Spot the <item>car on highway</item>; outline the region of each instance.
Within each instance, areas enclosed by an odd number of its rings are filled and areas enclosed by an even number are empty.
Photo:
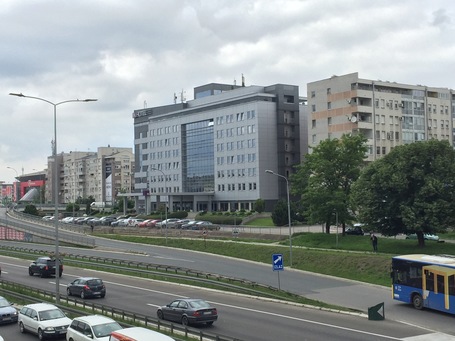
[[[195,226],[198,221],[192,220],[194,221],[191,221],[185,224],[181,225],[180,229],[190,230],[197,229],[197,227]]]
[[[106,288],[104,283],[102,279],[93,277],[81,277],[74,280],[67,285],[67,292],[68,296],[74,295],[79,296],[83,299],[90,297],[99,297],[103,298],[106,294]]]
[[[432,234],[424,234],[424,240],[439,241],[439,236]],[[406,239],[418,239],[417,235],[418,234],[414,233],[406,236]]]
[[[174,339],[166,335],[153,330],[142,327],[130,327],[111,332],[109,341],[174,341]]]
[[[19,329],[21,333],[29,332],[38,335],[39,340],[43,340],[52,337],[62,337],[66,335],[68,327],[71,323],[71,319],[67,317],[63,311],[54,305],[47,303],[33,303],[35,304],[24,305],[20,310],[18,318]]]
[[[1,296],[0,297],[0,322],[1,324],[10,323],[17,323],[18,319],[18,312],[7,299]]]
[[[32,276],[39,273],[40,277],[48,277],[56,275],[56,258],[47,257],[43,256],[38,258],[34,261],[30,263],[28,270],[29,275]],[[61,260],[59,262],[59,277],[61,277],[63,273],[63,264]]]
[[[158,308],[157,315],[159,319],[179,322],[184,325],[201,324],[212,325],[218,318],[218,314],[217,309],[204,300],[202,299],[183,298],[181,299],[177,299],[166,305]]]
[[[119,323],[112,319],[103,315],[89,315],[74,318],[71,322],[67,332],[66,339],[68,341],[108,341],[112,332],[123,329]]]
[[[214,224],[212,222],[206,221],[198,221],[195,225],[196,229],[199,230],[220,230],[220,225]]]

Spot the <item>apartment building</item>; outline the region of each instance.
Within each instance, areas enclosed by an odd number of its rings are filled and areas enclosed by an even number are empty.
[[[132,152],[132,148],[98,147],[97,152],[79,151],[72,151],[68,153],[57,154],[59,191],[58,196],[58,202],[62,204],[74,202],[79,198],[87,198],[91,196],[98,202],[106,202],[107,205],[112,205],[115,201],[117,194],[121,192],[131,193],[134,176],[134,156]],[[53,157],[48,157],[48,162],[46,190],[46,202],[53,202],[53,172],[54,168],[53,163]]]
[[[144,212],[157,209],[160,203],[165,203],[170,211],[179,210],[206,211],[252,210],[256,199],[264,199],[270,208],[277,199],[286,197],[286,182],[278,177],[264,173],[268,169],[287,177],[293,172],[293,166],[301,162],[301,140],[305,140],[302,146],[306,146],[307,137],[302,135],[300,123],[307,108],[300,99],[298,86],[282,84],[267,86],[242,86],[212,83],[194,89],[194,100],[157,107],[141,109],[133,111],[134,125],[135,163],[135,188],[138,210]]]
[[[308,143],[311,147],[328,138],[339,138],[345,133],[362,134],[368,139],[368,161],[372,161],[388,153],[396,146],[409,143],[432,139],[447,140],[453,145],[454,139],[453,121],[455,96],[452,90],[445,88],[439,88],[416,85],[401,84],[387,81],[360,79],[357,72],[341,76],[333,76],[328,79],[308,83],[307,89],[309,116]]]

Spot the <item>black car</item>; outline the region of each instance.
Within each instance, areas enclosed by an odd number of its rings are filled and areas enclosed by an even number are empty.
[[[157,311],[157,318],[179,322],[184,325],[195,324],[203,324],[212,325],[214,321],[216,321],[218,317],[217,309],[209,304],[209,303],[201,299],[183,298],[185,299],[178,299],[165,306],[160,307]]]
[[[87,277],[82,277],[76,279],[67,285],[67,292],[68,296],[74,295],[79,296],[83,299],[87,297],[93,297],[97,296],[103,298],[106,294],[106,288],[101,278]]]
[[[56,275],[56,259],[49,257],[40,257],[35,261],[34,261],[29,265],[29,269],[28,271],[30,276],[33,276],[34,274],[38,274],[42,277],[48,277]],[[59,277],[61,277],[63,272],[63,264],[61,260],[59,260]]]
[[[355,226],[353,227],[347,228],[345,232],[346,235],[364,235],[364,232],[360,226]]]

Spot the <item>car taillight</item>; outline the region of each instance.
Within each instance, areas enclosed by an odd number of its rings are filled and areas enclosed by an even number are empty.
[[[212,308],[212,313],[213,315],[217,315],[217,310],[215,307],[213,310]]]
[[[193,316],[198,317],[196,316],[201,316],[201,313],[199,311],[195,311],[194,313],[193,311]]]
[[[45,265],[44,270],[48,270],[49,268],[50,267],[46,266]]]
[[[84,285],[83,290],[90,290],[90,287],[88,285]]]

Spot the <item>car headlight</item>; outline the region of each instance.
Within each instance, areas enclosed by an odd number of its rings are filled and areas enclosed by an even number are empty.
[[[47,327],[43,329],[46,331],[53,331],[56,329],[53,327]]]

